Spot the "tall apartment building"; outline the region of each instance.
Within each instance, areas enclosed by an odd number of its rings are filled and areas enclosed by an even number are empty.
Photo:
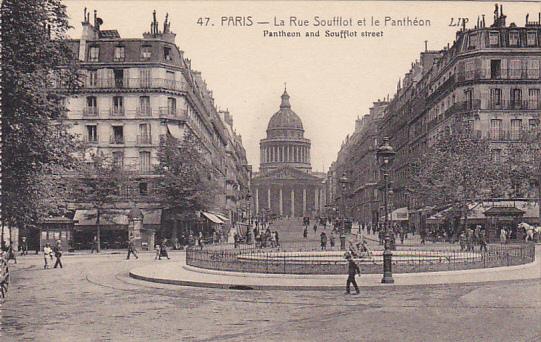
[[[144,33],[142,38],[121,38],[117,30],[102,30],[103,21],[94,13],[94,23],[90,24],[90,16],[85,10],[81,39],[69,41],[84,73],[84,84],[79,91],[68,99],[68,118],[72,125],[72,131],[87,143],[93,151],[103,153],[130,174],[136,186],[126,190],[126,203],[116,203],[117,216],[124,217],[131,201],[136,203],[144,214],[142,238],[151,245],[156,232],[160,237],[175,238],[194,225],[171,218],[153,199],[153,181],[159,176],[154,173],[154,168],[158,163],[158,151],[162,137],[169,135],[182,140],[186,131],[192,132],[202,143],[206,161],[214,173],[218,185],[217,206],[211,209],[214,214],[202,213],[205,218],[217,223],[233,219],[244,193],[248,191],[248,167],[245,152],[240,135],[235,132],[231,113],[217,111],[212,94],[199,72],[192,69],[190,61],[175,44],[175,35],[170,29],[170,23],[166,16],[162,30],[159,29],[155,11],[149,32]],[[77,224],[82,231],[96,223],[86,217],[93,209],[83,203],[75,205]],[[110,223],[117,226],[126,220],[113,217]]]
[[[531,21],[527,15],[525,24],[522,28],[513,23],[507,25],[503,10],[500,6],[495,12],[493,24],[488,27],[483,17],[473,29],[463,28],[457,32],[455,41],[441,50],[432,51],[425,48],[408,72],[398,83],[396,92],[390,101],[383,106],[377,120],[364,116],[372,125],[356,124],[356,129],[352,136],[346,139],[329,174],[334,178],[327,183],[334,184],[329,195],[337,206],[341,205],[339,195],[342,190],[337,181],[344,171],[353,184],[348,186],[346,193],[352,216],[365,223],[382,216],[381,193],[374,187],[375,208],[379,206],[379,213],[374,212],[370,216],[363,207],[370,197],[370,190],[359,196],[362,185],[370,182],[371,172],[362,168],[375,168],[375,159],[364,159],[366,149],[373,148],[368,158],[375,158],[375,148],[382,137],[387,136],[396,153],[391,174],[392,193],[390,197],[392,210],[406,207],[411,209],[420,207],[422,203],[414,203],[407,187],[411,175],[410,164],[440,137],[457,121],[465,121],[477,135],[491,140],[495,157],[508,146],[518,141],[523,130],[539,125],[541,106],[540,92],[541,88],[541,13],[537,21]],[[367,127],[365,136],[359,126]],[[535,197],[533,192],[524,196]]]
[[[467,122],[477,136],[491,139],[495,156],[508,145],[519,140],[523,130],[537,126],[541,109],[541,76],[540,72],[541,56],[541,21],[530,21],[527,15],[525,26],[520,27],[513,23],[506,25],[506,18],[501,7],[495,11],[493,25],[486,27],[484,16],[473,29],[462,28],[456,35],[456,40],[441,51],[426,51],[421,54],[420,60],[415,62],[388,106],[380,128],[383,135],[389,136],[391,144],[397,153],[393,168],[393,199],[395,207],[416,207],[417,203],[409,203],[407,184],[409,174],[409,163],[425,149],[432,144],[457,120]]]
[[[378,127],[383,117],[384,112],[388,104],[388,100],[377,100],[370,108],[368,113],[355,121],[355,130],[342,144],[341,148],[337,155],[337,159],[333,164],[328,174],[328,183],[333,185],[331,192],[331,202],[336,208],[346,209],[346,215],[364,224],[378,223],[380,201],[378,193],[379,175],[379,168],[375,156],[375,152],[378,145]],[[345,174],[349,183],[343,188],[338,179]]]

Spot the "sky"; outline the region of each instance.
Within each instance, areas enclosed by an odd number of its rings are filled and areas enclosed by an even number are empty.
[[[372,2],[244,1],[205,1],[201,2],[181,1],[88,1],[64,0],[73,28],[70,32],[70,38],[80,38],[83,8],[98,11],[98,17],[103,19],[102,29],[117,29],[122,38],[142,38],[142,33],[149,31],[153,10],[156,10],[161,31],[165,14],[169,13],[171,29],[176,35],[176,44],[192,62],[192,68],[200,71],[214,95],[215,103],[219,109],[228,109],[233,116],[235,130],[242,136],[249,163],[257,170],[259,165],[259,140],[265,137],[268,120],[279,108],[281,96],[286,82],[292,108],[302,119],[306,137],[312,140],[311,157],[313,171],[326,171],[334,160],[346,135],[353,133],[355,120],[367,113],[372,102],[395,93],[398,79],[403,77],[428,42],[428,49],[437,50],[453,42],[458,27],[449,26],[460,18],[469,18],[467,28],[472,28],[481,14],[485,14],[487,27],[493,22],[494,2],[394,2],[386,1]],[[523,27],[526,13],[530,13],[530,20],[536,20],[541,8],[541,2],[504,3],[503,8],[508,24],[514,22]],[[358,37],[364,31],[383,32],[383,36],[378,38],[354,37],[345,39],[324,37],[325,30],[339,31],[344,29],[357,32]],[[398,26],[384,25],[385,17],[430,20],[430,26]],[[275,31],[319,32],[321,37],[264,37],[264,30]],[[354,26],[315,27],[316,16],[322,19],[342,18],[343,22],[351,18]],[[244,23],[249,23],[250,16],[253,26],[234,26],[228,17],[244,17]],[[297,17],[296,25],[307,19],[310,26],[289,26],[291,16]],[[371,17],[380,21],[379,27],[371,24]],[[283,20],[286,26],[273,26]],[[359,26],[359,21],[364,19],[367,25]],[[261,25],[255,22],[270,22]]]

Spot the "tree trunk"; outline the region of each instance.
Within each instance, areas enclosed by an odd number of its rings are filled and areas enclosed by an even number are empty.
[[[96,224],[97,228],[96,239],[97,239],[96,244],[96,252],[99,253],[100,253],[101,249],[101,245],[100,228],[100,211],[98,208],[97,213],[97,217]]]

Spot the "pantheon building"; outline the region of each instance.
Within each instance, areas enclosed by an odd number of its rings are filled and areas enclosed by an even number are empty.
[[[270,118],[266,132],[267,136],[260,141],[260,164],[259,171],[252,180],[252,186],[253,210],[256,217],[262,217],[266,214],[287,217],[315,216],[321,211],[324,205],[324,199],[323,186],[324,174],[312,172],[310,154],[311,144],[310,140],[304,137],[304,128],[300,118],[291,108],[290,97],[285,89],[281,99],[280,109]]]

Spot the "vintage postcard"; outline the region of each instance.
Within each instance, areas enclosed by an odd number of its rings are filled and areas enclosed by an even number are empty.
[[[541,341],[541,208],[541,7],[538,2],[434,1],[152,1],[6,0],[1,2],[0,239],[0,341]]]

